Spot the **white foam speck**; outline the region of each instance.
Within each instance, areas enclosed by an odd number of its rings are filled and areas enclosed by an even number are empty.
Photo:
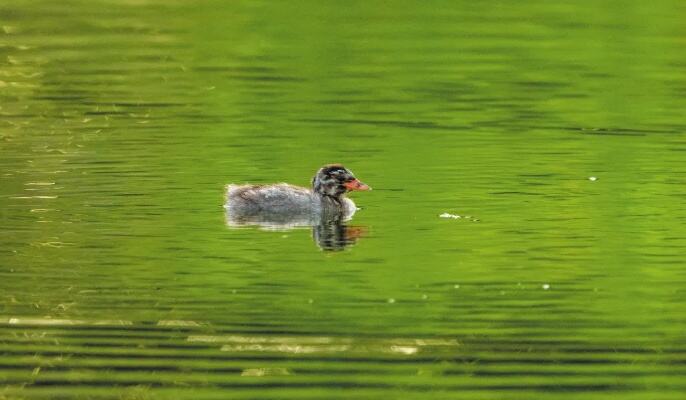
[[[439,215],[440,218],[457,219],[463,218],[459,215],[458,215],[447,213],[443,213]]]

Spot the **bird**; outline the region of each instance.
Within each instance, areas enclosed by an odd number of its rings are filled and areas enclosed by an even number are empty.
[[[320,168],[312,179],[310,188],[301,187],[285,183],[262,185],[247,184],[243,185],[227,184],[225,207],[228,213],[227,220],[230,225],[246,225],[253,224],[277,228],[287,228],[299,226],[312,226],[320,224],[322,220],[344,221],[350,219],[357,209],[354,202],[345,195],[352,191],[371,191],[371,187],[357,179],[351,171],[340,164],[329,164]]]

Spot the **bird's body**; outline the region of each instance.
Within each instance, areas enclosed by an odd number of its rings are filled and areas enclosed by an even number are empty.
[[[336,220],[343,221],[349,219],[357,209],[353,201],[344,196],[350,190],[369,190],[370,188],[355,178],[350,171],[339,165],[330,165],[321,168],[312,180],[312,189],[281,183],[266,185],[237,185],[231,184],[227,186],[227,202],[225,206],[228,212],[229,223],[236,225],[244,225],[248,224],[298,226],[317,225],[323,220]]]
[[[349,198],[343,198],[338,201],[332,198],[318,195],[310,189],[283,183],[268,185],[228,185],[227,195],[229,200],[228,208],[243,212],[257,213],[261,212],[303,214],[310,213],[317,214],[325,210],[344,211],[356,208],[354,204]]]

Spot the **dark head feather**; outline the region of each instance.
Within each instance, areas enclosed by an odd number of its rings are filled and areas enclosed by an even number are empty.
[[[356,179],[352,172],[340,164],[329,164],[320,168],[312,180],[312,190],[322,195],[332,197],[337,199],[348,191],[343,184]]]

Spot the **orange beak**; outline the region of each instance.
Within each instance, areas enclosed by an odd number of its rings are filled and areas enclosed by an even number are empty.
[[[345,182],[344,185],[349,191],[362,191],[371,190],[371,188],[367,185],[363,183],[356,179],[354,179],[351,181]]]

